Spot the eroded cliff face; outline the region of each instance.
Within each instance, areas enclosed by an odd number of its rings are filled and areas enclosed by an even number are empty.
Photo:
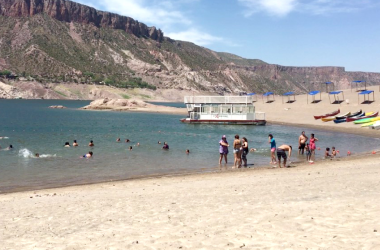
[[[0,0],[0,15],[12,17],[27,17],[42,13],[60,21],[69,22],[74,22],[84,24],[91,24],[97,27],[107,27],[115,29],[120,29],[139,37],[147,37],[160,42],[163,40],[163,33],[161,30],[154,27],[150,27],[131,18],[107,12],[99,11],[95,9],[75,2],[63,0]]]

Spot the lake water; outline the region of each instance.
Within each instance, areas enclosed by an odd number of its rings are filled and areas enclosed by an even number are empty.
[[[284,143],[296,146],[300,132],[305,129],[307,135],[314,132],[319,141],[316,146],[322,148],[334,146],[342,152],[349,150],[353,153],[371,151],[378,148],[378,140],[360,136],[276,125],[259,126],[223,125],[199,125],[183,124],[179,121],[182,116],[164,114],[90,111],[78,110],[77,108],[87,105],[89,101],[29,100],[0,100],[0,136],[10,138],[0,140],[0,193],[15,191],[72,185],[177,173],[214,171],[218,170],[219,146],[218,142],[223,134],[231,144],[236,133],[248,138],[250,147],[258,148],[258,152],[248,154],[248,164],[256,164],[252,167],[267,165],[271,159],[267,137],[269,133],[273,133],[278,146]],[[63,148],[65,141],[72,143],[75,138],[79,142],[79,147]],[[80,159],[89,149],[95,153],[93,159]],[[170,151],[164,151],[157,141],[167,141],[170,147]],[[65,105],[68,109],[48,109],[49,105]],[[228,166],[232,167],[233,155],[230,149]],[[294,156],[291,161],[304,160],[304,157]],[[91,139],[96,145],[91,149],[87,146]],[[10,143],[14,146],[14,150],[4,150]],[[317,152],[317,157],[321,158],[323,154],[323,150]],[[34,153],[40,153],[40,158],[33,158]],[[186,148],[191,151],[190,155],[185,154]],[[118,137],[123,141],[119,143],[115,142]],[[128,150],[130,146],[134,147],[132,151]],[[130,143],[123,142],[128,138]],[[175,106],[180,104],[169,104]]]

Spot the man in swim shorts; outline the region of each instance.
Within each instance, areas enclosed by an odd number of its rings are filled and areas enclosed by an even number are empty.
[[[281,169],[281,159],[282,157],[284,161],[283,166],[284,167],[286,167],[286,163],[287,159],[286,151],[290,152],[289,153],[289,158],[291,157],[292,147],[293,146],[287,145],[282,145],[278,147],[277,150],[278,165]]]
[[[300,154],[304,155],[304,151],[306,144],[307,140],[308,142],[308,138],[305,134],[305,131],[302,131],[301,135],[299,137],[299,156]]]

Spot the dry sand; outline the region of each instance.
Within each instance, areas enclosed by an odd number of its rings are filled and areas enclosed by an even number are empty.
[[[250,169],[239,171],[226,171],[218,173],[158,178],[53,189],[0,195],[1,249],[380,249],[380,206],[378,201],[380,196],[379,159],[377,154],[348,160],[326,161],[310,165],[301,165],[283,169]]]

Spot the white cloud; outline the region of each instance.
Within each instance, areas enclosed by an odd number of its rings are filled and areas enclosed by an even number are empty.
[[[243,5],[248,9],[243,13],[246,17],[250,16],[258,12],[264,12],[270,15],[282,17],[287,15],[292,12],[296,12],[317,15],[321,15],[335,13],[340,13],[345,12],[347,13],[369,8],[380,4],[375,0],[238,0],[239,3]]]
[[[293,11],[297,3],[297,0],[238,0],[239,2],[248,8],[245,12],[245,16],[250,16],[255,13],[263,11],[268,13],[271,15],[280,16],[284,16]]]
[[[196,29],[192,28],[189,29],[185,31],[168,33],[167,36],[177,40],[188,41],[189,41],[202,46],[211,44],[217,42],[223,42],[223,38],[217,37],[204,32],[202,32]]]
[[[117,13],[123,15],[129,16],[135,19],[148,24],[164,28],[169,27],[177,23],[188,25],[192,23],[182,12],[176,9],[174,2],[170,1],[149,1],[149,3],[143,0],[101,0],[97,2],[102,6],[108,11]]]

